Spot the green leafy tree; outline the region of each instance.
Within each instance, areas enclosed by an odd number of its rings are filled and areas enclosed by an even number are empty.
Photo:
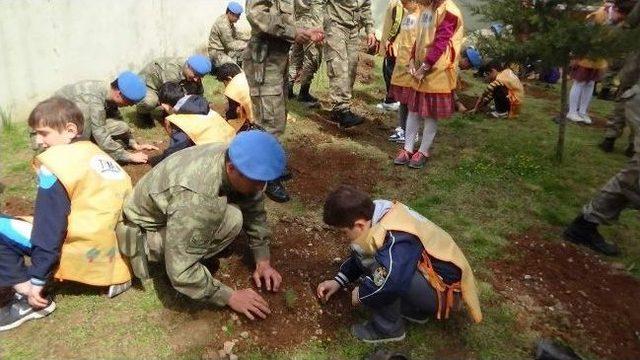
[[[588,5],[601,5],[601,1],[587,3],[574,0],[527,0],[479,0],[479,5],[474,7],[474,12],[481,15],[486,21],[496,21],[508,25],[511,29],[498,38],[483,38],[479,43],[480,51],[497,61],[523,63],[536,60],[545,68],[557,67],[562,69],[560,109],[557,119],[559,126],[556,157],[560,163],[563,159],[566,125],[566,115],[568,111],[568,76],[572,59],[581,58],[588,58],[592,59],[603,58],[609,59],[623,55],[639,44],[640,33],[636,30],[627,29],[620,26],[600,25],[587,22],[585,18],[590,11]]]

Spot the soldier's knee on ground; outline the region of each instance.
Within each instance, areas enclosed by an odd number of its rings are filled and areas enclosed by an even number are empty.
[[[135,276],[141,279],[146,279],[150,278],[148,263],[147,250],[145,242],[145,236],[141,229],[136,225],[125,220],[121,220],[117,225],[115,230],[119,249],[121,254],[128,258],[130,264]]]

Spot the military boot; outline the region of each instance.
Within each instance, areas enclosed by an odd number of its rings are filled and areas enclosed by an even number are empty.
[[[346,129],[360,124],[364,122],[364,119],[355,115],[349,110],[340,110],[332,112],[332,121],[336,122],[340,128]]]
[[[290,201],[290,196],[287,191],[284,185],[280,179],[268,182],[265,192],[266,195],[272,200],[279,203],[284,203]]]
[[[587,246],[600,253],[610,256],[616,256],[620,253],[619,249],[615,244],[607,243],[603,237],[598,231],[598,224],[587,221],[583,215],[579,215],[564,231],[564,235],[565,239],[574,243]]]
[[[300,91],[298,95],[298,101],[308,106],[313,106],[318,105],[318,99],[313,96],[309,93],[310,88],[310,84],[305,84],[301,86]]]
[[[286,83],[287,97],[289,99],[294,99],[296,96],[293,89],[294,85],[294,83],[290,81]]]
[[[635,153],[635,148],[634,143],[629,143],[629,144],[624,153],[627,157],[633,157]]]
[[[599,145],[599,146],[603,151],[608,153],[613,152],[616,139],[617,138],[612,138],[606,137]]]

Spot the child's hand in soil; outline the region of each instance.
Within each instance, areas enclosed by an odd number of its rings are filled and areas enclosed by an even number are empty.
[[[228,301],[228,306],[232,308],[235,312],[241,313],[251,320],[254,320],[256,315],[263,319],[264,319],[271,313],[267,302],[256,292],[252,289],[242,289],[233,291]]]
[[[326,280],[319,284],[317,288],[317,295],[320,300],[325,303],[330,299],[330,297],[340,289],[340,286],[338,282],[334,280]]]

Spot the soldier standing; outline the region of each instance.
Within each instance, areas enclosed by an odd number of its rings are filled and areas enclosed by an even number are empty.
[[[338,123],[339,127],[346,128],[363,123],[363,119],[354,115],[351,111],[350,104],[358,61],[358,47],[360,43],[359,34],[360,29],[364,27],[367,37],[368,46],[373,47],[376,43],[371,12],[371,0],[326,0],[325,30],[326,36],[324,51],[330,87],[330,97],[332,104],[332,120]]]
[[[226,12],[218,18],[211,28],[208,47],[208,53],[214,64],[218,66],[225,63],[234,62],[242,67],[242,54],[247,45],[248,37],[236,28],[235,24],[239,19],[243,11],[243,7],[238,3],[233,1],[228,4]]]
[[[243,59],[243,67],[249,84],[255,123],[277,137],[284,133],[287,116],[285,97],[285,85],[287,76],[289,48],[293,42],[300,43],[321,42],[324,35],[322,29],[305,29],[295,27],[293,16],[293,0],[247,0],[247,18],[251,26],[252,32],[248,46]],[[285,202],[289,200],[289,196],[280,179],[276,179],[268,184],[267,195],[276,201]]]

